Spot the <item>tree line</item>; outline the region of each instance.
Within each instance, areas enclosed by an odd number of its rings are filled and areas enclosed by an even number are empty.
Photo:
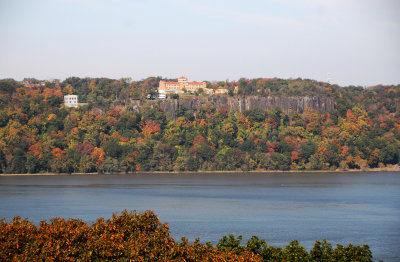
[[[113,214],[112,218],[105,220],[101,218],[91,225],[79,219],[52,218],[49,222],[43,221],[37,226],[27,220],[16,217],[8,223],[5,219],[0,221],[0,260],[5,261],[158,261],[275,261],[287,261],[291,262],[310,261],[326,262],[335,261],[358,261],[371,262],[373,257],[368,245],[358,246],[353,245],[343,246],[339,244],[334,248],[327,240],[317,241],[309,252],[294,239],[284,248],[269,246],[266,241],[254,236],[246,242],[246,245],[241,245],[242,237],[236,237],[232,235],[222,237],[218,244],[214,246],[210,243],[202,244],[198,238],[191,244],[184,236],[179,243],[170,236],[168,224],[161,223],[156,215],[151,211],[140,213],[124,211],[120,214]]]
[[[314,94],[335,97],[335,111],[324,113],[309,109],[301,113],[286,114],[278,108],[267,111],[259,109],[248,110],[243,113],[229,111],[223,107],[216,108],[212,103],[204,104],[193,112],[181,107],[177,113],[176,122],[160,109],[145,104],[140,113],[133,110],[129,102],[133,99],[145,99],[146,95],[157,87],[160,77],[152,77],[139,81],[133,81],[129,79],[83,78],[72,77],[60,82],[46,82],[42,85],[25,85],[11,79],[0,80],[0,173],[29,173],[50,172],[61,173],[84,172],[108,172],[226,170],[329,170],[364,169],[389,166],[398,164],[400,156],[400,86],[378,86],[366,88],[352,86],[342,87],[305,79],[242,79],[235,81],[207,82],[209,88],[223,87],[230,90],[230,95],[264,95],[289,96]],[[63,105],[63,97],[67,94],[79,94],[79,101],[87,104],[76,108],[68,108]],[[29,79],[33,84],[41,81]]]

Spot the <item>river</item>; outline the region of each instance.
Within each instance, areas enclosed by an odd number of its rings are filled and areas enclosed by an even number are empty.
[[[368,244],[373,252],[374,260],[400,261],[400,172],[352,172],[350,173],[212,173],[166,174],[104,175],[7,176],[0,176],[0,218],[6,218],[8,222],[17,215],[36,223],[53,217],[80,218],[90,223],[94,222],[98,217],[110,218],[113,212],[120,212],[125,209],[138,211],[153,210],[162,222],[170,223],[171,235],[178,241],[182,235],[193,241],[195,237],[200,237],[201,242],[209,241],[216,244],[222,236],[230,234],[243,235],[244,241],[254,235],[266,240],[269,245],[284,247],[291,239],[297,239],[309,250],[317,239],[325,238],[334,245],[352,243],[357,245]]]

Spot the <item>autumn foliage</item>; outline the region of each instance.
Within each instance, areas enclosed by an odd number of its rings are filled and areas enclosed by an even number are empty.
[[[0,173],[29,173],[52,172],[56,173],[93,172],[175,171],[220,170],[232,171],[297,170],[338,170],[380,168],[392,168],[399,164],[400,156],[400,86],[343,87],[306,79],[287,79],[267,78],[212,82],[208,83],[211,89],[226,88],[231,96],[251,95],[256,96],[329,96],[335,99],[335,109],[330,112],[321,112],[308,108],[301,112],[284,112],[278,108],[265,111],[255,108],[239,112],[231,109],[226,105],[214,105],[210,101],[195,108],[185,108],[181,102],[149,100],[145,99],[146,94],[154,93],[161,78],[153,77],[140,81],[126,79],[116,80],[104,78],[81,78],[71,77],[59,83],[29,79],[22,84],[13,80],[0,80]],[[63,105],[63,94],[78,94],[79,102],[86,103],[78,108],[68,108]],[[170,103],[174,105],[175,115],[171,115],[161,109],[161,103]],[[140,109],[131,101],[141,99]],[[179,98],[195,100],[197,95]]]
[[[372,254],[367,245],[361,246],[355,246],[351,244],[346,247],[339,245],[335,249],[326,241],[316,241],[312,250],[308,252],[295,240],[291,242],[283,249],[270,246],[264,241],[254,236],[246,242],[246,246],[241,246],[242,236],[236,238],[232,235],[224,236],[215,247],[211,243],[202,244],[198,238],[191,245],[186,238],[182,238],[181,242],[176,242],[170,235],[168,224],[161,223],[156,215],[151,211],[140,213],[124,211],[120,214],[113,214],[111,219],[105,220],[101,218],[91,225],[79,219],[72,219],[54,218],[49,222],[43,221],[37,226],[24,219],[17,217],[7,223],[4,219],[0,221],[0,261],[7,261],[160,261],[313,261],[372,261]]]

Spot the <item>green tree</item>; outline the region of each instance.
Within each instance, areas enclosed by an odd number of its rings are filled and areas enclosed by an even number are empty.
[[[284,252],[283,250],[285,260],[289,261],[298,262],[307,261],[308,259],[308,254],[305,248],[301,246],[297,240],[293,240],[285,247]]]
[[[309,140],[305,143],[301,144],[301,148],[300,157],[305,160],[308,161],[309,158],[315,153],[317,148],[316,144]]]
[[[328,262],[332,261],[332,257],[333,251],[332,245],[325,240],[327,239],[323,239],[322,243],[318,239],[315,243],[313,247],[310,251],[310,259],[313,261]]]
[[[289,170],[290,168],[290,159],[287,155],[278,153],[271,153],[271,162],[270,162],[272,169],[277,170]]]
[[[228,235],[230,236],[223,236],[220,240],[216,247],[218,251],[231,251],[237,254],[238,254],[242,253],[245,249],[244,247],[240,245],[241,242],[243,238],[240,234],[237,238],[232,234]]]

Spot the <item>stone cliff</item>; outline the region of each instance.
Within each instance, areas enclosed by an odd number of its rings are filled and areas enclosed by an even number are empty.
[[[331,97],[316,96],[292,97],[274,97],[270,96],[266,97],[246,96],[241,97],[219,96],[213,96],[209,97],[187,97],[178,99],[158,100],[148,100],[144,101],[138,100],[132,100],[131,105],[134,111],[141,111],[141,109],[145,104],[155,108],[159,108],[168,113],[174,120],[176,117],[176,113],[182,106],[193,112],[197,111],[202,105],[210,103],[217,108],[225,107],[229,111],[238,111],[242,113],[246,110],[259,108],[263,110],[268,110],[278,108],[287,113],[290,114],[295,111],[301,113],[306,109],[309,108],[322,112],[328,112],[334,109],[335,100]]]

